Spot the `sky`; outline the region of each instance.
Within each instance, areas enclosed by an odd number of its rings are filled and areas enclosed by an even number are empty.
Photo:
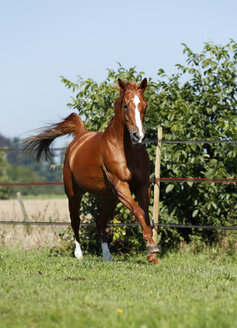
[[[66,88],[60,79],[62,75],[75,83],[79,75],[84,79],[91,78],[99,82],[107,77],[107,68],[116,69],[118,61],[126,68],[136,66],[137,70],[145,72],[145,76],[157,79],[158,68],[163,68],[170,74],[175,71],[175,64],[184,62],[183,48],[181,43],[185,43],[194,51],[198,52],[202,50],[203,43],[209,41],[220,44],[226,44],[231,37],[237,42],[237,0],[178,0],[149,0],[143,1],[135,0],[86,0],[0,0],[0,134],[9,137],[17,137],[24,138],[34,129],[40,128],[48,123],[55,123],[69,115],[71,111],[67,106],[74,94]]]

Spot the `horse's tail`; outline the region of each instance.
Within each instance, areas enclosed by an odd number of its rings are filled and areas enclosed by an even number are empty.
[[[64,135],[71,134],[76,137],[81,135],[87,132],[87,129],[85,125],[78,115],[73,113],[66,118],[66,119],[59,123],[48,126],[44,128],[42,132],[37,135],[27,138],[23,142],[23,151],[26,151],[35,156],[38,162],[42,157],[48,161],[52,155],[50,151],[50,146],[53,141],[57,138]]]

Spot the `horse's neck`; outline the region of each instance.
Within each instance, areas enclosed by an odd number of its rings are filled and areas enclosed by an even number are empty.
[[[133,146],[131,141],[129,132],[126,126],[124,128],[124,149],[125,153],[128,152],[132,151],[134,148],[134,146]]]
[[[110,142],[111,142],[116,145],[116,148],[121,149],[123,148],[124,142],[124,128],[122,123],[115,115],[111,120],[107,128],[106,129],[104,135],[105,133],[106,139]]]
[[[110,142],[111,140],[111,136],[116,146],[117,150],[118,149],[126,155],[133,147],[131,141],[129,133],[126,127],[123,123],[122,120],[118,119],[118,117],[114,116],[111,120],[109,125],[106,130],[107,130],[107,136],[109,133],[110,137]]]
[[[115,116],[112,117],[108,126],[105,131],[106,138],[109,138],[110,140],[115,142],[118,148],[123,148],[124,144],[124,126],[122,116],[118,107],[116,108],[115,109]]]
[[[115,106],[115,116],[111,119],[109,124],[105,132],[106,138],[110,138],[108,140],[113,142],[115,146],[117,147],[115,148],[123,154],[125,159],[127,153],[132,147],[128,130],[124,124],[120,109],[121,105],[122,104],[118,101]]]

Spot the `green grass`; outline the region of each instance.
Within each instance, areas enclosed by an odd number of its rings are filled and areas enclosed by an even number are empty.
[[[195,255],[188,252],[167,254],[161,260],[162,265],[156,266],[147,263],[145,256],[127,257],[115,257],[115,262],[105,263],[100,257],[88,256],[81,262],[69,256],[59,257],[52,256],[48,250],[44,249],[35,251],[11,250],[1,247],[0,252],[0,327],[51,327],[139,327],[143,328],[148,327],[237,327],[237,260],[235,256],[218,256],[211,250]]]

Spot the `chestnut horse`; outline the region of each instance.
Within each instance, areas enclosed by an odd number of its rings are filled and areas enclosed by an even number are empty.
[[[75,236],[75,256],[81,260],[83,256],[79,241],[79,233],[80,221],[79,212],[81,199],[84,192],[88,192],[100,198],[102,203],[102,209],[96,223],[97,228],[101,242],[104,261],[112,260],[112,256],[109,250],[106,240],[106,230],[107,221],[112,215],[118,202],[122,202],[132,213],[142,226],[143,237],[146,242],[149,262],[157,263],[156,254],[159,250],[152,237],[152,229],[149,218],[148,210],[150,198],[149,176],[150,170],[150,162],[143,142],[145,135],[143,125],[146,109],[146,102],[144,96],[144,92],[147,86],[146,78],[139,84],[118,80],[119,96],[115,103],[115,113],[104,132],[89,132],[80,118],[74,112],[63,121],[47,128],[41,133],[25,140],[25,150],[35,154],[38,162],[43,155],[48,160],[50,155],[50,145],[55,138],[68,134],[73,134],[74,138],[66,150],[63,172],[65,192],[68,198],[71,223]],[[131,191],[135,194],[137,202],[132,198]]]

